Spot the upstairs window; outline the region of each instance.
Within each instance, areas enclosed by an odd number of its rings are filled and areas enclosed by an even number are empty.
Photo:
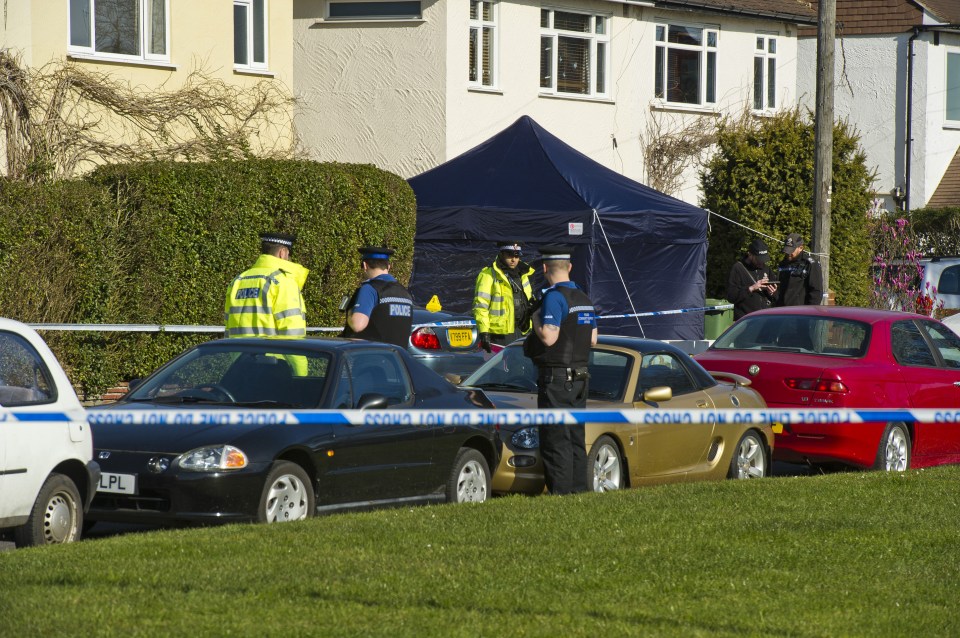
[[[241,69],[255,69],[259,70],[267,68],[267,13],[266,0],[234,0],[234,67]]]
[[[496,70],[496,26],[498,5],[494,2],[482,0],[470,0],[469,39],[469,61],[468,82],[474,86],[491,87],[497,85]]]
[[[169,61],[169,43],[168,0],[69,0],[69,53],[116,59]]]
[[[947,52],[946,79],[946,93],[945,118],[953,124],[960,124],[960,53],[954,52]]]
[[[540,86],[543,91],[559,94],[589,96],[606,96],[608,89],[609,39],[608,30],[609,17],[598,15],[547,9],[541,9],[541,54],[540,61],[541,75]]]
[[[403,20],[418,20],[422,18],[421,4],[419,0],[398,0],[400,1],[344,2],[329,2],[328,7],[328,20],[386,20],[390,21]]]
[[[777,37],[758,35],[756,38],[753,80],[753,109],[757,111],[776,108],[776,71]]]
[[[716,104],[716,85],[718,30],[699,27],[661,24],[656,26],[655,79],[655,96],[670,103],[699,106]]]

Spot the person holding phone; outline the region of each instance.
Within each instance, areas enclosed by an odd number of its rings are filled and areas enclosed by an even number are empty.
[[[752,312],[770,307],[776,303],[778,291],[778,285],[771,271],[767,265],[770,259],[768,247],[761,239],[756,239],[751,242],[745,255],[733,265],[728,280],[726,297],[734,306],[734,321]]]

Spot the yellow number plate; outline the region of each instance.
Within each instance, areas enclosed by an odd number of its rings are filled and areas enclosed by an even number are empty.
[[[473,340],[472,331],[468,329],[448,329],[448,340],[452,348],[453,347],[469,347]]]

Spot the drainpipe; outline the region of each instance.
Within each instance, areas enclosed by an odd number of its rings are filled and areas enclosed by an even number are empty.
[[[913,27],[913,34],[908,41],[908,55],[906,99],[905,146],[905,178],[904,191],[905,197],[904,202],[905,212],[909,215],[911,208],[911,168],[912,146],[912,117],[913,85],[914,51],[914,43],[921,33],[921,27]]]

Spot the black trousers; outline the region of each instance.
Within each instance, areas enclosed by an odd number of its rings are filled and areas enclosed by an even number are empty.
[[[587,491],[588,485],[584,424],[560,425],[540,425],[540,453],[544,468],[545,479],[548,491],[552,494],[566,494]],[[538,380],[538,408],[577,409],[586,407],[588,384],[588,378],[570,380],[541,373]]]
[[[496,344],[506,346],[522,336],[521,332],[514,330],[516,331],[506,334],[490,333],[490,341]]]

